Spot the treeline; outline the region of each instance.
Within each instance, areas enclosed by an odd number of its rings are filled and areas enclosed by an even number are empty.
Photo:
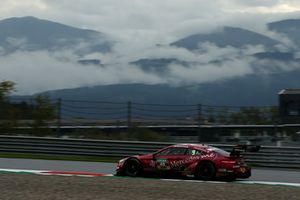
[[[253,125],[272,124],[276,124],[280,123],[278,111],[278,107],[276,106],[270,106],[268,107],[241,107],[237,109],[238,108],[227,108],[225,107],[216,109],[216,108],[211,107],[207,107],[205,111],[204,117],[204,121],[207,123],[227,124],[234,124]]]
[[[56,105],[52,103],[49,97],[43,95],[39,95],[34,98],[30,103],[24,101],[16,102],[10,101],[9,96],[15,89],[15,83],[10,81],[4,81],[0,83],[0,128],[1,132],[8,133],[12,129],[19,126],[29,126],[35,129],[38,129],[47,125],[46,121],[47,122],[52,120],[57,119],[57,112]]]

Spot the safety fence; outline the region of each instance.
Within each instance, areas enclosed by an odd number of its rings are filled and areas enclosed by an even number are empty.
[[[82,123],[93,123],[101,121],[104,123],[117,123],[130,126],[134,123],[146,124],[150,123],[155,124],[175,122],[174,124],[182,123],[185,124],[273,124],[278,124],[278,106],[228,106],[216,105],[194,104],[163,104],[152,102],[154,103],[143,103],[128,101],[121,102],[103,101],[94,101],[70,99],[60,99],[42,98],[43,102],[32,97],[12,97],[10,100],[13,106],[19,109],[19,113],[26,113],[21,119],[31,120],[35,117],[33,112],[34,108],[46,106],[54,110],[56,114],[57,121],[64,121],[73,122],[78,120]],[[38,106],[42,103],[43,103],[43,106]],[[40,110],[42,113],[44,110]]]
[[[14,153],[18,154],[21,153],[56,155],[90,156],[120,157],[124,157],[132,155],[152,153],[159,149],[173,144],[172,143],[152,142],[124,141],[102,140],[63,139],[55,138],[12,136],[0,136],[0,153]],[[277,168],[296,168],[300,169],[300,148],[294,147],[284,147],[262,146],[261,151],[254,153],[244,153],[244,157],[248,163],[254,166]],[[211,145],[229,151],[234,145],[218,144],[209,144]]]

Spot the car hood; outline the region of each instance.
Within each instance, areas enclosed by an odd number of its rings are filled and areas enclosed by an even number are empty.
[[[135,157],[142,160],[148,159],[152,159],[153,158],[153,154],[147,154],[145,155],[137,155],[133,157]]]

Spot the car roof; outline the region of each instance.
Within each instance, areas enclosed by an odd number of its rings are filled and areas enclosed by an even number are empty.
[[[169,147],[175,147],[190,148],[202,150],[206,150],[210,148],[211,148],[211,146],[204,144],[176,144]]]

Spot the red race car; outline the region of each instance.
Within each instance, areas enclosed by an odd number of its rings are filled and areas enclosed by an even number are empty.
[[[249,151],[253,152],[259,150],[260,146],[238,145],[234,147],[230,153],[221,149],[207,145],[197,144],[179,144],[166,147],[152,154],[144,155],[140,155],[128,157],[121,160],[118,163],[116,171],[116,175],[124,175],[133,177],[148,173],[160,175],[169,175],[192,176],[198,179],[205,180],[213,180],[217,178],[227,178],[228,180],[232,180],[236,178],[249,178],[251,175],[251,169],[244,161],[244,160],[240,154],[241,151]]]

